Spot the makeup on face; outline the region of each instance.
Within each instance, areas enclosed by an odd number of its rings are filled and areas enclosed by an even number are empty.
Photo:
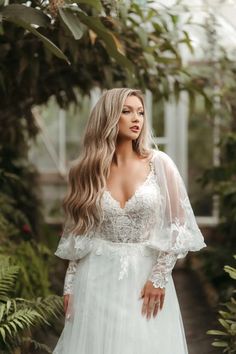
[[[135,139],[139,134],[143,126],[144,114],[144,108],[142,104],[138,98],[136,97],[129,97],[126,101],[126,102],[123,106],[121,115],[119,123],[120,131],[121,135],[122,134],[122,130],[126,135],[125,130],[127,133],[127,129],[133,133],[135,134]]]
[[[128,105],[124,105],[122,112],[122,114],[129,114],[130,112],[137,111],[137,113],[141,115],[142,116],[144,115],[144,111],[142,106],[140,106],[135,109],[135,107]]]

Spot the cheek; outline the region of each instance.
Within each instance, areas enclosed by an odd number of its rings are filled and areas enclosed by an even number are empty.
[[[127,118],[128,117],[122,117],[121,115],[119,122],[119,127],[120,129],[124,128],[128,128],[126,127],[130,125],[130,124]]]

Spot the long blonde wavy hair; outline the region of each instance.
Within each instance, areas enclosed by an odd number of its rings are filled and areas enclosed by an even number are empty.
[[[144,119],[142,129],[137,139],[132,141],[133,148],[141,157],[149,157],[151,142],[155,144],[152,137],[152,133],[148,126],[144,97],[140,90],[125,88],[114,88],[104,92],[99,99],[93,108],[88,119],[82,141],[82,150],[79,157],[73,163],[68,175],[68,182],[69,186],[67,194],[63,201],[63,206],[66,216],[66,224],[70,231],[78,235],[90,232],[94,226],[98,226],[101,222],[103,217],[103,212],[101,206],[101,197],[103,192],[106,188],[106,182],[110,172],[110,167],[116,147],[116,141],[119,129],[118,124],[126,98],[133,95],[139,98],[143,106],[144,112]]]

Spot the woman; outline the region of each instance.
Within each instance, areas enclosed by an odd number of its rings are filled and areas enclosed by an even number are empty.
[[[83,147],[80,157],[69,171],[69,190],[64,202],[67,222],[55,253],[58,257],[69,260],[64,286],[65,326],[53,353],[80,354],[183,354],[188,353],[183,323],[171,273],[177,259],[185,257],[189,251],[197,251],[206,246],[204,239],[196,223],[183,181],[172,159],[165,153],[149,147],[152,142],[150,130],[147,120],[143,95],[140,91],[126,88],[116,88],[107,91],[101,96],[90,115],[83,139]]]

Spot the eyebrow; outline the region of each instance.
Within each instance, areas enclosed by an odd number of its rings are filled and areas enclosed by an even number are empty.
[[[128,105],[124,105],[124,107],[127,106],[125,107],[133,108],[133,106]],[[143,106],[141,106],[137,108],[140,109],[140,108],[143,109]]]

